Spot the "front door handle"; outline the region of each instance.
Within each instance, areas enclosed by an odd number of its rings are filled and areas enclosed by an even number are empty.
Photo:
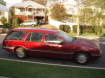
[[[25,45],[29,45],[29,43],[25,43]]]

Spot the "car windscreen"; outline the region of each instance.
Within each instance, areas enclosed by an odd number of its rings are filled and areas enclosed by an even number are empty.
[[[63,39],[69,42],[71,42],[75,39],[74,38],[66,34],[65,32],[61,31],[57,33],[59,34],[58,35],[62,37],[63,38],[65,38]]]

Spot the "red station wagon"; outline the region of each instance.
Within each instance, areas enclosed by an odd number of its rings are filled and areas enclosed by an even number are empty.
[[[62,31],[58,30],[41,29],[24,29],[20,28],[22,29],[15,29],[11,30],[7,36],[5,38],[3,42],[3,48],[8,51],[10,51],[16,54],[18,58],[23,58],[27,56],[28,55],[37,55],[50,57],[59,58],[74,59],[77,63],[84,64],[88,62],[90,60],[88,59],[97,58],[100,56],[101,56],[100,47],[95,43],[93,41],[81,38],[71,37],[67,35],[67,34]]]

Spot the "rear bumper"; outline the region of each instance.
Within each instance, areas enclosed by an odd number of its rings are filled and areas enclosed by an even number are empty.
[[[14,51],[14,47],[5,47],[3,46],[2,48],[7,51]]]

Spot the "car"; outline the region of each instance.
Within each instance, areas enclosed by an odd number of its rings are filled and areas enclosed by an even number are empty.
[[[33,26],[37,25],[37,22],[33,21],[27,21],[22,23],[21,22],[20,26]]]
[[[3,49],[7,50],[8,51],[13,52],[17,57],[23,59],[21,58],[25,58],[28,55],[32,55],[45,56],[55,58],[72,59],[76,61],[77,63],[82,64],[86,64],[89,60],[99,58],[101,55],[101,53],[99,45],[98,45],[92,41],[87,39],[77,37],[73,37],[69,36],[64,32],[59,30],[40,29],[36,28],[38,29],[33,28],[35,29],[23,28],[19,28],[21,29],[12,29],[8,34],[3,41]]]

